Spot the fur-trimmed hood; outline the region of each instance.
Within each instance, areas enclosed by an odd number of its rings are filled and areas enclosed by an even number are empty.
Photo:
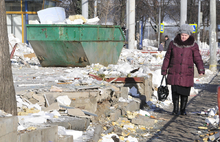
[[[189,47],[190,47],[194,46],[195,42],[195,41],[194,37],[190,35],[188,39],[187,40],[183,42],[181,39],[181,35],[179,33],[174,39],[173,44],[178,47],[181,48],[186,47],[184,48]]]

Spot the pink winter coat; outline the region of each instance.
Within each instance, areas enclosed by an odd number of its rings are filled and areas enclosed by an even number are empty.
[[[196,66],[199,74],[205,74],[205,71],[203,63],[199,50],[197,43],[195,41],[193,36],[190,36],[186,41],[182,42],[180,35],[179,33],[175,38],[174,41],[171,41],[163,62],[161,73],[162,75],[166,75],[168,69],[168,72],[167,83],[171,85],[177,85],[185,87],[192,87],[194,84],[194,63]]]

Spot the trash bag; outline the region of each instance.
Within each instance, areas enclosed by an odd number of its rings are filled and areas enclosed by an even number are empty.
[[[167,98],[169,94],[169,90],[167,86],[166,76],[163,76],[162,81],[161,79],[161,84],[158,88],[157,93],[159,102],[160,101],[165,101]],[[163,86],[162,83],[164,78],[165,78],[166,86]]]

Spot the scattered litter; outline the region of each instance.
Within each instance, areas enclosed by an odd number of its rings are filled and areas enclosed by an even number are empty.
[[[152,113],[154,110],[170,106],[172,102],[171,95],[170,93],[166,102],[158,102],[156,95],[152,97],[150,101],[146,102],[147,106],[147,109],[136,111],[125,111],[123,106],[117,106],[117,102],[125,102],[121,104],[128,104],[134,101],[139,105],[140,101],[135,100],[141,95],[136,87],[133,86],[129,91],[128,97],[124,98],[117,96],[120,91],[119,86],[114,84],[114,81],[121,77],[142,77],[146,78],[152,75],[152,88],[155,94],[162,78],[161,73],[161,65],[166,52],[143,53],[139,50],[123,49],[117,64],[115,65],[111,64],[106,67],[98,63],[93,64],[84,68],[44,68],[39,65],[39,61],[35,55],[31,45],[23,44],[12,35],[10,35],[10,54],[14,45],[18,44],[14,55],[11,61],[15,71],[14,83],[16,83],[16,87],[25,88],[30,88],[30,92],[35,92],[32,94],[28,94],[16,95],[19,122],[18,131],[25,130],[36,130],[36,127],[27,125],[43,124],[53,120],[63,121],[62,116],[64,116],[78,119],[88,115],[95,116],[98,121],[104,125],[101,141],[107,142],[110,141],[138,142],[137,133],[141,137],[147,137],[151,135],[151,130],[153,131],[159,132],[158,128],[154,130],[154,124],[160,121],[169,121],[166,119],[160,118]],[[86,96],[83,91],[88,91],[88,97],[102,97],[107,94],[104,90],[108,89],[110,92],[104,101],[97,101],[98,110],[101,105],[110,104],[107,108],[113,108],[100,114],[91,113],[83,108],[70,107],[71,102],[77,100],[77,95],[74,97],[74,93],[82,91],[82,98]],[[53,16],[44,21],[40,17],[40,24],[97,24],[101,20],[97,17],[90,19],[86,19],[81,15],[72,15],[67,18],[63,16],[61,20]],[[211,140],[215,132],[204,134],[203,131],[208,131],[210,125],[218,125],[219,119],[217,113],[218,112],[217,108],[213,108],[205,112],[192,112],[192,114],[196,114],[204,116],[210,116],[205,120],[205,124],[198,127],[199,131],[198,132],[201,136],[204,135]],[[91,126],[88,127],[86,131],[67,130],[59,125],[58,130],[59,135],[73,135],[74,141],[90,140],[94,135],[94,129],[91,122]],[[149,119],[148,123],[152,123],[152,127],[148,127],[143,124],[133,123],[133,119],[138,118]],[[206,73],[209,77],[198,78],[194,81],[199,84],[208,81],[208,78],[214,75],[212,71],[206,69]],[[121,114],[116,122],[110,120],[109,113],[114,114],[113,110],[120,110]],[[148,40],[144,40],[144,44],[149,45],[147,49],[157,50],[154,46],[156,45],[156,41]],[[191,94],[194,95],[198,94],[199,89],[191,88]],[[62,96],[62,93],[72,93],[73,97],[69,98],[67,95]],[[31,21],[30,24],[39,24],[39,21]],[[24,70],[23,65],[28,65],[29,70]],[[17,76],[17,71],[24,71]],[[51,95],[45,95],[45,92],[51,93]],[[108,82],[107,81],[109,78],[114,79]],[[95,76],[102,79],[99,80],[93,76]],[[43,15],[45,20],[47,15]],[[63,13],[61,9],[61,16]],[[127,110],[129,107],[125,106]]]

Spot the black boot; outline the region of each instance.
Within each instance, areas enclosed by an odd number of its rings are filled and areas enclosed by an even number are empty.
[[[187,104],[188,98],[188,96],[182,95],[181,96],[181,101],[180,114],[183,115],[187,115],[185,109]]]
[[[172,93],[173,106],[173,110],[172,115],[178,115],[179,107],[179,94],[175,93]]]

